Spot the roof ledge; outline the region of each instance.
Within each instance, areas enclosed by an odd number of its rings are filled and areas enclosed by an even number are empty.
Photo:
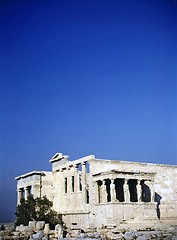
[[[40,171],[33,171],[28,173],[27,173],[16,177],[15,180],[19,180],[33,175],[41,175],[41,176],[45,175],[44,172]]]

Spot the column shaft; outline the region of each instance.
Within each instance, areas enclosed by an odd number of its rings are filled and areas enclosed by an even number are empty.
[[[30,187],[26,187],[25,190],[25,200],[27,200],[30,195]]]
[[[82,204],[86,204],[86,162],[85,162],[83,163],[82,164]]]
[[[23,194],[23,190],[22,189],[18,189],[17,192],[17,205],[20,205],[21,200],[23,197],[22,192]]]
[[[94,191],[94,204],[97,204],[99,202],[98,197],[99,199],[98,192],[98,184],[95,180],[93,183]]]
[[[126,202],[130,202],[130,195],[128,181],[129,180],[125,179],[124,186],[124,201]]]
[[[72,181],[70,172],[70,168],[68,168],[67,171],[67,203],[68,207],[70,207],[71,193],[71,181]]]
[[[136,186],[137,190],[137,194],[138,202],[142,202],[142,187],[140,183],[140,180],[137,180],[137,188]]]
[[[79,178],[78,169],[78,165],[74,165],[74,194],[75,196],[74,197],[75,205],[77,208],[78,204],[78,199],[79,185]]]
[[[106,184],[105,180],[101,181],[104,183],[101,185],[101,191],[102,199],[102,203],[106,203],[107,201],[107,195]]]
[[[151,202],[154,202],[155,200],[155,193],[154,182],[151,182],[150,190],[151,192]]]
[[[111,202],[115,202],[116,200],[116,193],[115,188],[114,179],[111,179],[110,189],[111,193]]]

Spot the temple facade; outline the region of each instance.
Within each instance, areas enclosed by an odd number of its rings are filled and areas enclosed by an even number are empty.
[[[145,224],[149,227],[160,224],[177,224],[177,166],[114,160],[97,159],[94,155],[87,156],[73,161],[70,161],[68,156],[57,153],[49,160],[52,165],[52,172],[40,171],[35,171],[16,177],[17,183],[17,204],[20,204],[21,198],[27,198],[31,193],[35,197],[40,197],[45,196],[53,202],[53,209],[62,215],[65,223],[71,229],[82,229],[86,231],[89,229],[97,229],[121,226],[129,226],[137,224]]]

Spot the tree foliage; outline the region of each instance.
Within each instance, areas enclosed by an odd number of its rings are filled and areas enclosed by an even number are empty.
[[[20,205],[17,206],[16,213],[16,224],[17,226],[21,224],[26,225],[28,225],[29,221],[44,221],[49,224],[54,225],[58,223],[61,223],[61,215],[57,214],[52,208],[53,204],[50,200],[48,200],[46,196],[45,196],[41,198],[36,198],[34,199],[32,195],[30,196],[29,196],[27,200],[23,199],[21,199]]]

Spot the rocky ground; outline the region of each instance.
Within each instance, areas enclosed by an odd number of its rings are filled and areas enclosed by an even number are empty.
[[[73,231],[69,231],[66,237],[67,238],[61,238],[59,239],[68,240],[74,240],[78,239],[91,240],[97,239],[102,240],[149,240],[154,239],[163,240],[161,239],[168,240],[177,240],[177,226],[170,226],[170,225],[165,229],[161,230],[161,229],[156,230],[152,230],[152,229],[140,231],[140,230],[126,230],[111,229],[113,230],[107,229],[100,229],[99,232],[90,231],[89,233],[85,233],[81,232],[78,230]],[[55,232],[55,230],[50,230],[48,234],[47,236],[42,229],[34,231],[34,230],[29,231],[26,227],[26,231],[21,231],[20,228],[15,229],[14,227],[14,223],[1,223],[0,225],[1,229],[0,234],[0,240],[35,240],[48,240],[50,239],[57,240]]]

